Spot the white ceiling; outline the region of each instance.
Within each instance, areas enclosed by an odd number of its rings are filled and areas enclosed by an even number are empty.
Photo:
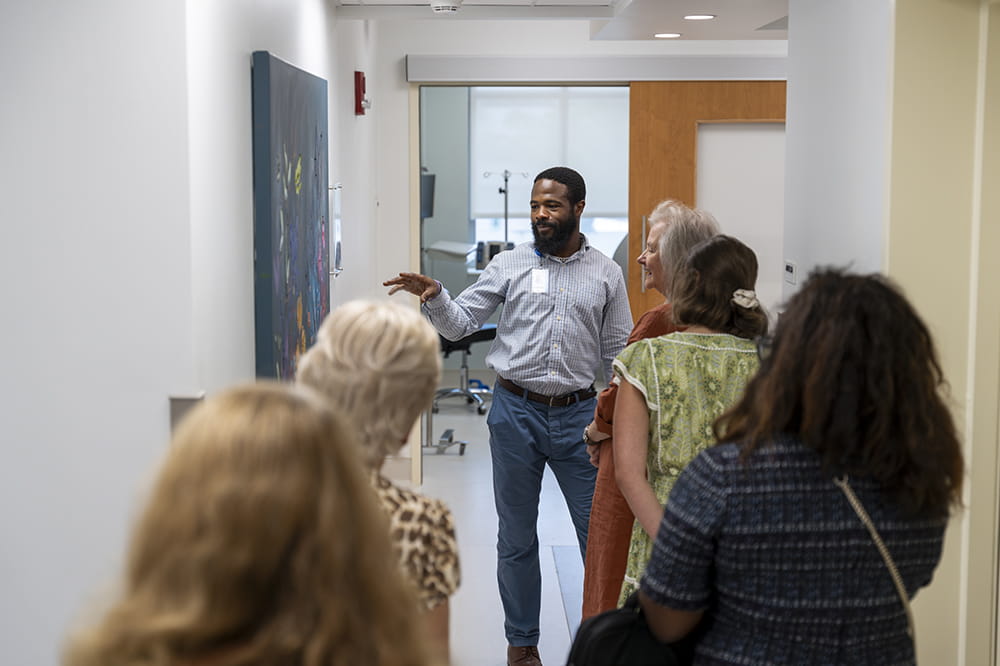
[[[524,20],[588,20],[592,22],[592,38],[598,40],[654,40],[654,33],[674,32],[683,34],[680,40],[787,40],[788,0],[463,0],[462,6],[456,13],[436,14],[430,8],[430,0],[333,0],[338,17],[349,19],[406,19],[467,20],[511,19]],[[689,14],[714,14],[718,18],[708,21],[689,21],[682,18]]]

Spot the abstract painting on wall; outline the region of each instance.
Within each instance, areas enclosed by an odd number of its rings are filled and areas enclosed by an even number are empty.
[[[297,360],[314,342],[319,325],[329,311],[330,287],[327,82],[289,64],[262,50],[252,55],[253,160],[254,186],[254,271],[256,376],[293,379]]]

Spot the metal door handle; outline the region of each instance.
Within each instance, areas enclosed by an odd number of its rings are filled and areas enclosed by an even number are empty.
[[[640,255],[643,250],[644,252],[647,234],[647,216],[643,214],[642,218],[640,246]],[[646,270],[644,265],[640,265],[640,293],[646,293],[645,282],[645,278]]]

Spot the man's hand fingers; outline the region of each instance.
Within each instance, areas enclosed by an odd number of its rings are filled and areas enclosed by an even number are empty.
[[[389,296],[401,290],[406,291],[420,297],[421,302],[425,302],[437,296],[439,292],[438,285],[436,281],[423,275],[415,273],[402,272],[396,277],[390,279],[383,282],[383,286],[390,287]]]
[[[402,273],[398,276],[382,282],[383,286],[390,287],[388,294],[392,295],[402,290],[412,293],[420,296],[423,286],[417,283],[411,278],[406,276],[411,276],[414,274],[408,274]]]
[[[420,274],[405,272],[401,272],[397,278],[394,278],[398,281],[416,287],[417,285],[426,287],[427,283],[432,281]]]

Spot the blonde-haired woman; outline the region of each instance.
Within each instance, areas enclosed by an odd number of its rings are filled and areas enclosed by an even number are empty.
[[[333,311],[321,325],[316,342],[299,361],[297,381],[321,392],[331,404],[350,417],[375,489],[390,522],[391,535],[405,573],[419,594],[428,631],[441,655],[447,659],[449,636],[449,598],[459,586],[460,574],[453,516],[444,503],[398,487],[379,473],[386,457],[400,451],[420,413],[430,405],[440,377],[441,365],[438,335],[417,311],[391,302],[350,301]]]
[[[178,430],[133,533],[121,595],[96,625],[71,637],[64,660],[65,666],[228,666],[374,664],[385,666],[421,666],[429,664],[428,651],[410,604],[399,602],[412,593],[400,575],[386,533],[385,520],[373,497],[353,443],[343,423],[313,393],[272,383],[231,389],[195,408]]]

